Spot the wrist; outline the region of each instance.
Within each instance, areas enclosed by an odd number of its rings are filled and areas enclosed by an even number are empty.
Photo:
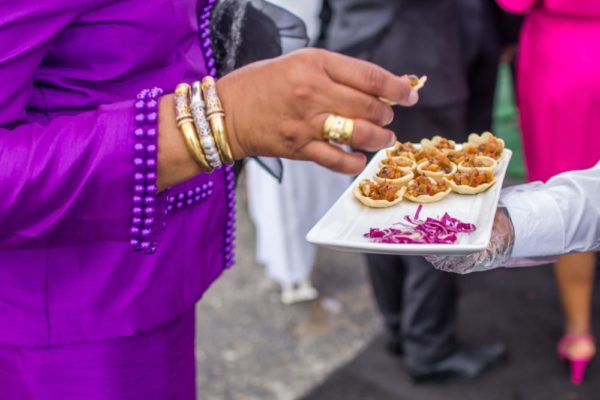
[[[218,94],[226,114],[225,119],[225,125],[227,133],[227,137],[231,151],[235,160],[239,160],[249,155],[245,150],[239,138],[240,131],[236,129],[235,118],[236,113],[235,110],[235,105],[233,101],[233,88],[232,86],[234,82],[229,76],[227,76],[220,79],[216,82]]]

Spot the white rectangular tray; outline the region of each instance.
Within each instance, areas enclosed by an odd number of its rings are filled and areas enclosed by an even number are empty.
[[[421,219],[428,217],[440,217],[446,212],[462,221],[475,224],[477,228],[472,234],[459,234],[457,244],[381,244],[372,242],[363,236],[372,228],[387,228],[400,221],[407,215],[413,216],[419,204],[405,200],[389,208],[379,209],[369,208],[363,205],[353,196],[352,189],[362,180],[371,178],[376,174],[380,160],[385,158],[385,149],[378,152],[362,172],[328,211],[307,234],[306,239],[311,243],[343,251],[386,254],[419,255],[453,255],[473,253],[485,249],[489,244],[494,217],[506,172],[512,155],[511,150],[505,149],[496,172],[496,184],[486,192],[476,195],[461,195],[452,193],[438,203],[424,204],[420,215]]]

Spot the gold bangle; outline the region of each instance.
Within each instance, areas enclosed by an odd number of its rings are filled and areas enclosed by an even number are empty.
[[[177,126],[184,138],[187,147],[194,159],[200,167],[203,172],[211,172],[213,169],[208,162],[203,151],[198,135],[193,122],[193,118],[190,109],[190,93],[191,89],[188,84],[183,83],[178,85],[175,90],[175,97],[176,119]]]
[[[220,157],[224,164],[231,165],[235,162],[227,138],[227,134],[225,122],[225,112],[220,101],[216,88],[216,84],[213,78],[207,75],[202,81],[202,90],[206,107],[206,115],[210,125],[217,147]]]

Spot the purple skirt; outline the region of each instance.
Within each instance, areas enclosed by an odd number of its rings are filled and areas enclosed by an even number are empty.
[[[169,322],[134,336],[103,341],[56,347],[25,348],[0,344],[0,398],[18,400],[195,400],[194,318],[194,308]]]

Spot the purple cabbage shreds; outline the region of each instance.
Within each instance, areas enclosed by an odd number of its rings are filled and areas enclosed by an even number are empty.
[[[424,221],[420,220],[419,216],[423,206],[420,204],[414,216],[405,216],[403,221],[393,225],[401,225],[404,229],[392,228],[392,227],[383,229],[375,228],[371,228],[368,233],[363,236],[376,243],[395,244],[452,244],[456,243],[459,233],[473,233],[477,227],[473,224],[463,222],[445,213],[441,219],[437,219],[429,217]]]

